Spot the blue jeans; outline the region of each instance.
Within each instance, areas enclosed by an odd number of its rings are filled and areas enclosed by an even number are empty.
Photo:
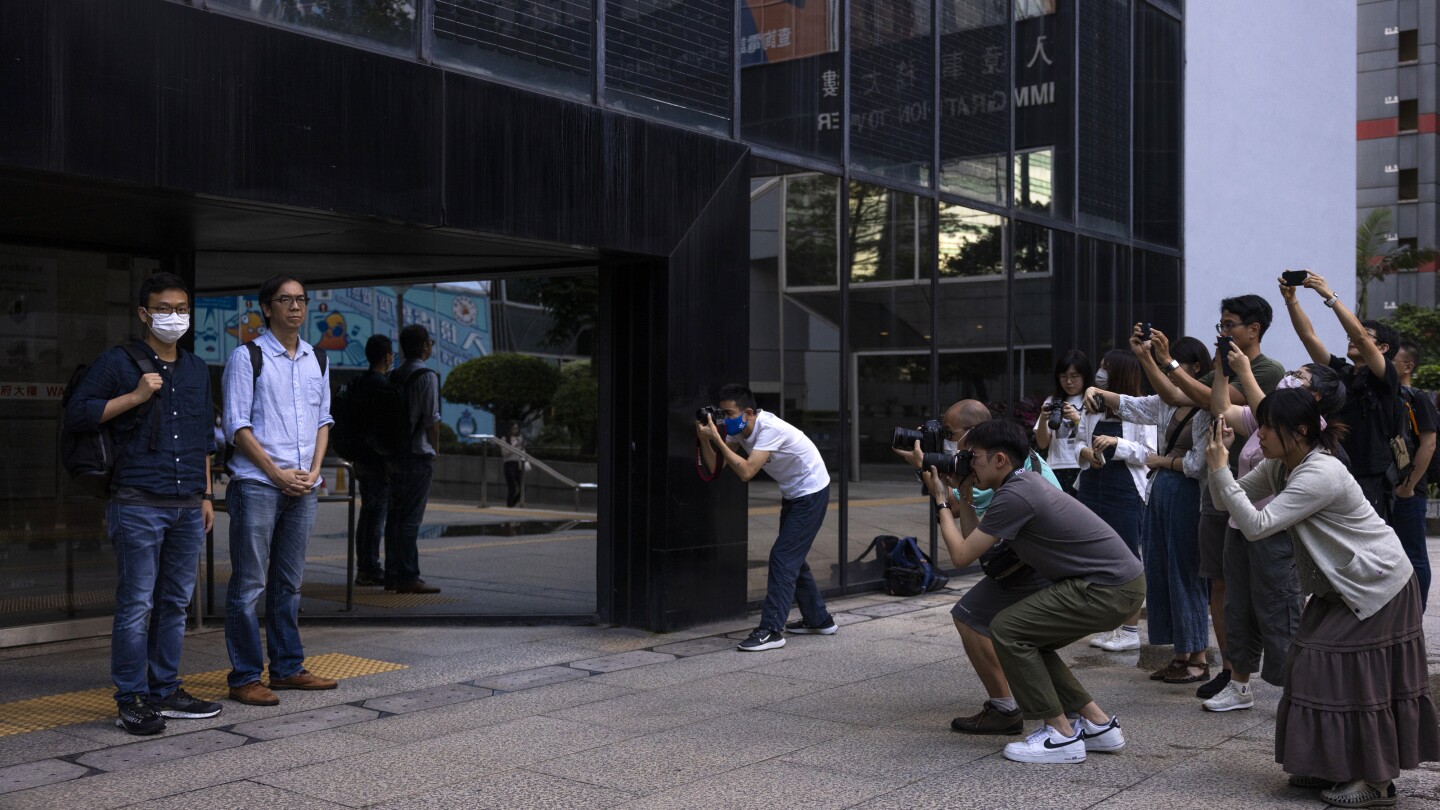
[[[792,602],[797,602],[805,623],[810,626],[826,626],[832,620],[805,559],[826,516],[829,494],[828,487],[816,493],[782,501],[779,531],[770,554],[766,597],[759,628],[783,632]]]
[[[387,462],[386,470],[390,483],[390,495],[385,531],[385,548],[386,552],[384,582],[386,587],[408,586],[420,579],[418,560],[418,535],[423,519],[434,469],[434,457],[426,455],[406,455]]]
[[[362,503],[356,525],[355,551],[357,573],[379,579],[384,575],[380,556],[381,544],[385,528],[389,496],[389,484],[383,463],[354,462],[353,469]]]
[[[266,594],[266,637],[271,679],[288,677],[303,669],[304,653],[298,629],[300,590],[308,541],[314,521],[317,499],[314,493],[300,497],[287,496],[271,485],[249,480],[235,480],[229,485],[227,500],[230,523],[230,554],[232,569],[227,592],[225,624],[226,643],[232,665],[227,684],[234,688],[259,680],[264,662],[260,641],[256,606],[262,591]]]
[[[1117,533],[1136,557],[1140,559],[1141,525],[1146,506],[1137,490],[1128,468],[1123,462],[1111,461],[1100,469],[1090,468],[1082,472],[1078,480],[1078,499]]]
[[[117,580],[111,654],[111,670],[117,702],[137,697],[159,700],[169,696],[181,684],[178,674],[187,608],[194,591],[199,556],[204,536],[201,508],[159,508],[111,503],[107,507],[109,534],[116,554]]]
[[[1199,482],[1175,471],[1160,469],[1153,480],[1144,523],[1144,564],[1148,613],[1149,643],[1153,645],[1173,645],[1176,657],[1207,649],[1209,640],[1208,585],[1199,576],[1198,514],[1199,510]]]
[[[1395,530],[1415,571],[1421,591],[1422,607],[1427,603],[1431,577],[1426,540],[1426,517],[1427,495],[1418,491],[1410,498],[1395,497],[1391,513],[1391,525]]]

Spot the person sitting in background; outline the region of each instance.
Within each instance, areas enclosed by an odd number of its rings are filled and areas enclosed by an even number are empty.
[[[1209,485],[1217,503],[1227,509],[1248,541],[1257,541],[1285,531],[1292,536],[1300,585],[1310,596],[1287,654],[1283,695],[1277,709],[1275,755],[1295,787],[1322,789],[1321,799],[1336,807],[1366,807],[1395,804],[1394,779],[1401,770],[1440,760],[1440,722],[1430,692],[1419,584],[1395,532],[1378,516],[1359,484],[1334,454],[1347,427],[1336,421],[1320,427],[1320,405],[1309,391],[1281,390],[1265,398],[1257,410],[1259,441],[1265,460],[1237,483],[1230,469],[1228,446],[1235,434],[1221,417],[1207,446]],[[1254,501],[1272,498],[1262,509]]]

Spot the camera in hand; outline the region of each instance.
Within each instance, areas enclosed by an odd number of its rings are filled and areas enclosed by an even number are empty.
[[[1151,322],[1144,322],[1142,325],[1142,330],[1141,341],[1150,341],[1152,338],[1152,326]]]
[[[718,407],[713,405],[707,405],[698,409],[695,416],[697,423],[704,424],[708,421],[713,421],[721,437],[724,438],[727,434],[725,423],[726,415],[724,411]]]
[[[1292,271],[1288,270],[1282,272],[1282,277],[1283,283],[1287,286],[1294,287],[1303,286],[1310,273],[1306,270],[1298,270]]]
[[[1062,424],[1063,420],[1063,412],[1064,400],[1059,397],[1052,397],[1049,402],[1048,430],[1053,431],[1058,431]]]
[[[933,467],[943,474],[950,474],[962,479],[969,477],[972,471],[973,452],[969,450],[962,450],[953,454],[928,452],[924,454],[922,462],[922,470],[927,470]]]
[[[1228,356],[1229,351],[1234,338],[1229,335],[1222,335],[1217,338],[1216,345],[1221,364],[1221,369],[1224,376],[1228,378],[1233,376]]]
[[[892,438],[892,447],[899,450],[912,450],[916,441],[920,441],[921,451],[928,454],[941,452],[946,431],[938,420],[926,420],[918,429],[895,428]]]

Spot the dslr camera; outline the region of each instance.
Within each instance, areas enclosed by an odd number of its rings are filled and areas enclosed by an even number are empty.
[[[713,421],[721,438],[724,439],[727,435],[727,431],[725,423],[726,415],[723,410],[716,406],[712,405],[707,405],[697,409],[695,416],[697,423],[702,424],[706,424],[707,420]]]
[[[909,451],[913,449],[915,442],[919,441],[922,452],[929,454],[940,454],[943,449],[943,440],[947,432],[939,420],[931,419],[926,421],[916,429],[895,428],[892,438],[892,447],[899,450]]]
[[[921,470],[927,470],[933,466],[941,473],[954,475],[962,480],[970,475],[972,471],[973,452],[967,449],[953,454],[926,452],[923,457]]]
[[[1048,424],[1048,429],[1052,432],[1058,431],[1062,425],[1063,419],[1063,413],[1064,399],[1055,396],[1050,398],[1048,405],[1049,409]]]

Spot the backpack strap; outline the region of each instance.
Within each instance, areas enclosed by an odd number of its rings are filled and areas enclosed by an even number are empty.
[[[260,375],[263,364],[263,353],[255,340],[251,340],[244,344],[246,346],[252,368],[252,393]]]
[[[313,346],[312,347],[322,377],[326,374],[328,365],[328,356],[325,349]]]
[[[142,422],[148,419],[150,425],[149,450],[153,452],[157,448],[160,419],[160,412],[155,406],[156,400],[162,395],[163,389],[156,392],[144,403],[139,408],[135,416],[135,425],[139,426]],[[149,352],[137,342],[129,342],[120,347],[135,363],[142,374],[158,373]]]

